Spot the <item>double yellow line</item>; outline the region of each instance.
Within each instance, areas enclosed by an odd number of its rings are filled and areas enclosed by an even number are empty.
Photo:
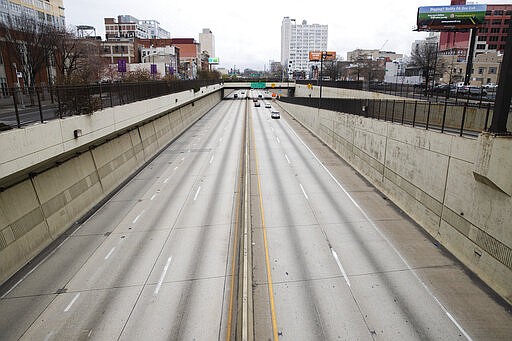
[[[278,340],[278,333],[273,290],[273,286],[268,247],[267,234],[266,230],[264,209],[263,204],[261,186],[261,181],[259,172],[259,168],[258,157],[256,147],[256,143],[254,142],[254,151],[255,156],[256,172],[258,183],[258,189],[261,219],[263,236],[264,245],[267,276],[269,296],[271,315],[273,334],[274,340]],[[253,125],[251,123],[251,134],[253,141],[255,141]],[[251,121],[252,123],[252,114],[251,116]]]
[[[275,309],[274,297],[269,254],[264,212],[261,188],[261,180],[259,172],[259,166],[256,146],[254,143],[254,151],[256,168],[256,172],[258,183],[258,188],[260,212],[261,216],[265,255],[269,296],[271,317],[273,336],[274,340],[278,340],[278,334]],[[237,261],[238,244],[240,222],[241,200],[241,195],[240,195],[243,185],[242,181],[243,177],[241,175],[239,185],[238,196],[236,201],[237,205],[235,223],[235,229],[233,249],[233,254],[231,272],[231,283],[230,300],[228,312],[228,321],[226,337],[226,341],[231,341],[233,325],[232,326],[235,288],[235,274]],[[246,114],[246,125],[244,126],[250,125],[250,136],[254,142],[254,132],[253,125],[249,122],[252,122],[252,115],[250,115],[249,121]],[[243,163],[248,161],[244,158],[248,156],[241,157],[241,169],[243,169]],[[244,132],[245,140],[244,146],[247,142],[248,136]],[[246,172],[245,176],[249,176],[250,172]],[[244,153],[244,147],[242,147],[242,153]],[[245,110],[249,110],[247,106]]]

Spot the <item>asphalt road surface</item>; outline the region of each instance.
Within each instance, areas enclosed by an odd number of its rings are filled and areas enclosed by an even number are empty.
[[[240,186],[245,116],[249,125],[250,159],[250,201],[252,225],[252,284],[254,340],[403,340],[426,339],[449,340],[510,340],[512,325],[510,309],[448,253],[329,149],[281,110],[281,119],[271,119],[266,101],[279,110],[279,104],[260,98],[261,106],[256,108],[246,97],[252,93],[247,91],[236,100],[223,101],[174,142],[88,220],[66,237],[61,244],[2,287],[0,305],[0,340],[235,340],[241,326],[236,325],[238,312],[236,244],[239,218]]]
[[[439,247],[417,226],[325,146],[283,112],[280,120],[270,118],[270,111],[262,107],[252,107],[252,188],[253,225],[254,303],[255,339],[310,340],[480,340],[510,339],[512,332],[512,317],[506,305],[501,305],[488,294],[484,286],[467,274],[462,266],[445,251]]]
[[[177,140],[103,207],[67,239],[63,244],[12,290],[5,293],[0,302],[0,340],[74,340],[83,339],[106,340],[159,340],[226,339],[231,297],[231,282],[232,234],[236,219],[235,204],[240,152],[242,143],[245,103],[241,101],[223,101]]]

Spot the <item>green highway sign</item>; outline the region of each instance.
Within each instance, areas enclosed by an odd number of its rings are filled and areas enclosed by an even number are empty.
[[[266,83],[264,82],[251,82],[251,88],[254,89],[262,89],[266,88]]]

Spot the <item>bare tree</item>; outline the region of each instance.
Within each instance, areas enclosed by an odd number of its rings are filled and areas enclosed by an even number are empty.
[[[328,77],[332,80],[335,80],[339,78],[338,76],[340,71],[338,61],[334,60],[325,60],[324,62],[323,60],[322,71],[322,77]]]
[[[71,83],[75,77],[74,77],[73,73],[78,70],[78,68],[81,59],[85,58],[92,52],[84,39],[78,39],[75,34],[71,29],[61,28],[54,28],[52,32],[52,40],[54,43],[54,49],[51,50],[54,54],[54,59],[60,82],[67,84]]]
[[[36,76],[47,66],[51,52],[55,44],[52,40],[53,35],[51,33],[53,29],[50,25],[30,17],[11,17],[8,23],[0,23],[0,35],[4,38],[3,43],[6,45],[10,61],[14,63],[19,63],[18,71],[22,73],[25,85],[31,89],[35,88]]]
[[[411,61],[410,65],[421,69],[423,77],[425,78],[425,91],[427,92],[431,80],[435,78],[437,62],[438,50],[437,44],[431,43],[427,43],[425,44],[419,45],[416,49],[412,51],[411,57]]]

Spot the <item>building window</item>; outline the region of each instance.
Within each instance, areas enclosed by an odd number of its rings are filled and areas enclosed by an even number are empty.
[[[491,28],[491,33],[500,33],[500,28]]]
[[[489,36],[489,41],[491,41],[495,42],[499,40],[499,36],[491,36],[490,38]]]
[[[500,50],[505,50],[505,45],[500,45]]]
[[[484,50],[486,46],[485,44],[477,44],[476,48],[480,50]]]
[[[495,10],[494,13],[494,15],[503,15],[504,13],[504,11],[502,10]]]
[[[502,20],[492,20],[492,24],[495,25],[501,25],[502,24]]]
[[[489,44],[489,49],[492,50],[496,50],[497,49],[497,45],[495,44],[491,44],[490,46]]]
[[[480,28],[479,31],[481,33],[488,33],[488,28],[484,27],[485,28]]]
[[[489,72],[487,73],[492,74],[496,74],[497,68],[495,67],[489,67]]]
[[[485,70],[486,69],[481,67],[479,68],[478,69],[478,74],[483,74]]]
[[[486,41],[487,40],[487,36],[478,36],[478,41]]]

